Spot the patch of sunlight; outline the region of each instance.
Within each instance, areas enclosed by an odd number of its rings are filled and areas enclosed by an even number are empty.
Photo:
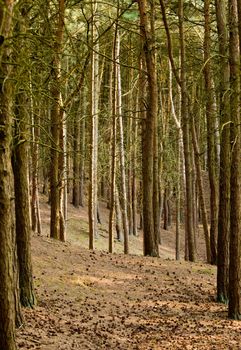
[[[126,279],[131,280],[133,279],[133,275],[123,274],[118,272],[118,279],[116,278],[117,276],[116,274],[113,274],[113,279],[111,276],[108,278],[99,276],[99,277],[83,275],[79,276],[74,276],[68,281],[76,285],[82,286],[86,288],[88,287],[92,287],[97,285],[102,286],[106,285],[109,286],[126,283],[125,282]]]
[[[210,266],[196,266],[198,267],[193,267],[192,271],[193,269],[193,273],[194,272],[201,274],[208,275],[213,275],[215,271],[215,268]]]

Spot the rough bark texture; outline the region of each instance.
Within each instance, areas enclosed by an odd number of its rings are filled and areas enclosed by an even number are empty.
[[[11,126],[12,122],[11,103],[12,94],[9,76],[10,72],[9,67],[6,63],[10,54],[9,50],[3,43],[0,47],[0,74],[1,78],[0,83],[0,168],[0,255],[0,318],[0,348],[6,350],[16,350],[15,339],[15,319],[14,286],[14,275],[13,266],[14,261],[13,240],[12,236],[13,232],[12,227],[13,223],[12,218],[12,180],[11,157],[10,145],[11,143]],[[0,33],[4,38],[11,34],[11,22],[12,10],[14,1],[10,0],[6,0],[1,4],[0,11]]]
[[[29,192],[28,169],[28,146],[26,136],[26,128],[27,122],[25,112],[22,107],[23,105],[23,96],[18,95],[16,99],[16,109],[15,138],[17,142],[14,148],[13,162],[14,176],[15,206],[16,228],[16,239],[18,259],[19,269],[19,276],[20,298],[21,304],[26,307],[33,307],[35,303],[35,299],[33,283],[32,270],[31,249],[30,242],[31,236],[30,213]]]
[[[15,199],[16,236],[17,256],[17,265],[19,269],[19,281],[20,301],[23,307],[33,307],[35,303],[35,297],[34,292],[32,270],[31,247],[30,241],[31,237],[30,197],[29,194],[29,148],[28,137],[30,120],[27,112],[27,108],[32,109],[30,97],[30,104],[27,94],[20,85],[15,90],[15,116],[13,154],[14,187]],[[15,58],[17,65],[15,73],[24,84],[29,75],[26,69],[18,69],[21,65],[22,60],[26,59],[26,48],[24,40],[19,39],[16,47],[18,54]],[[18,15],[22,17],[22,21],[18,20],[15,29],[15,35],[22,33],[26,34],[29,25],[26,17],[28,2],[26,2],[19,7]]]
[[[228,254],[229,235],[230,197],[230,138],[229,93],[229,73],[228,50],[228,41],[226,3],[224,0],[216,1],[216,12],[219,43],[220,65],[220,83],[219,87],[220,95],[220,125],[221,129],[220,136],[220,162],[219,185],[219,204],[218,227],[218,238],[217,261],[217,301],[227,303],[228,301],[228,267],[229,263]]]
[[[147,1],[138,1],[140,16],[140,27],[147,73],[147,101],[146,105],[142,96],[141,110],[146,109],[145,116],[142,121],[142,172],[143,204],[143,221],[144,243],[144,255],[159,256],[158,245],[155,232],[154,211],[153,205],[154,193],[154,178],[153,174],[154,168],[154,140],[156,132],[155,128],[157,123],[155,121],[157,113],[157,88],[155,64],[154,53],[154,48],[148,23],[147,8]],[[140,89],[143,89],[143,84],[141,83]]]
[[[228,314],[231,319],[241,320],[241,248],[241,161],[241,152],[240,101],[240,58],[239,45],[238,22],[238,17],[237,0],[229,0],[229,7],[230,49],[230,88],[231,92],[230,99],[230,118],[232,123],[231,126],[231,169],[230,186],[231,190],[230,195],[230,251],[229,282],[229,297]]]

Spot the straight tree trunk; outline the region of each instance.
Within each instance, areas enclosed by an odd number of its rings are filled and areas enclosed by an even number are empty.
[[[84,182],[85,172],[85,150],[86,148],[85,143],[86,145],[85,130],[86,118],[85,114],[86,110],[86,106],[85,95],[83,97],[83,116],[80,123],[80,188],[79,203],[81,207],[84,207],[85,191],[84,185],[85,181]]]
[[[119,195],[119,191],[116,185],[115,194],[115,206],[116,224],[116,232],[118,241],[122,242],[123,240],[124,235],[123,232],[123,223],[121,209]]]
[[[90,163],[90,174],[89,197],[89,249],[94,249],[94,239],[97,235],[97,203],[98,197],[97,193],[98,189],[98,177],[97,173],[98,157],[98,112],[99,78],[99,57],[97,53],[98,49],[98,43],[96,43],[93,51],[91,57],[91,126],[91,131],[90,152],[91,156]],[[96,17],[98,8],[97,2],[95,0],[91,5],[92,17],[92,44],[93,46],[97,38],[97,21]]]
[[[116,24],[113,44],[112,57],[113,63],[110,75],[110,104],[112,116],[111,144],[111,148],[110,171],[110,182],[109,205],[109,252],[112,253],[113,251],[114,229],[114,215],[116,211],[116,217],[118,213],[118,207],[116,203],[117,198],[116,197],[116,192],[118,191],[116,188],[116,134],[117,102],[117,38],[118,24]]]
[[[10,71],[10,67],[7,63],[9,57],[11,53],[9,44],[6,47],[4,41],[8,39],[11,35],[12,21],[12,16],[14,1],[10,0],[6,0],[2,2],[0,9],[0,34],[4,40],[0,47],[0,74],[1,78],[0,87],[0,123],[1,127],[0,132],[0,204],[0,270],[0,282],[1,286],[0,291],[0,348],[6,350],[16,350],[15,337],[15,310],[14,295],[15,291],[13,266],[14,260],[13,235],[13,210],[11,198],[13,189],[12,186],[13,182],[11,162],[11,145],[12,139],[11,135],[12,117],[12,92],[11,79],[9,79]]]
[[[191,124],[192,132],[192,139],[194,151],[194,157],[196,172],[199,193],[200,205],[202,220],[204,234],[206,249],[206,255],[207,263],[211,263],[211,257],[210,240],[209,235],[208,220],[206,207],[204,191],[202,176],[200,161],[200,154],[198,142],[197,137],[197,133],[195,128],[195,124],[193,116],[192,117],[192,126]]]
[[[133,167],[132,172],[132,203],[133,221],[133,235],[136,236],[138,235],[137,226],[137,178],[136,174],[137,160],[137,142],[135,141],[133,145],[133,150],[132,157],[133,155],[132,163]],[[133,127],[134,140],[137,140],[138,136],[138,132],[137,121],[138,120],[134,119],[134,129]],[[137,105],[138,107],[138,103],[137,101]]]
[[[226,10],[226,0],[216,0],[215,4],[216,8],[217,25],[219,45],[220,65],[220,83],[219,87],[220,95],[220,105],[219,109],[220,119],[220,126],[221,130],[220,135],[220,162],[219,185],[219,204],[218,227],[217,270],[217,301],[227,303],[228,301],[228,291],[229,241],[230,209],[230,124],[229,101],[229,76],[228,47],[227,15]]]
[[[16,144],[14,148],[13,160],[14,180],[15,202],[16,234],[17,253],[18,257],[19,273],[20,300],[22,305],[26,307],[33,307],[35,304],[35,297],[34,292],[32,271],[31,248],[30,244],[31,236],[30,213],[29,190],[28,165],[28,157],[27,122],[24,107],[27,102],[23,95],[24,91],[19,91],[16,98],[16,107],[15,136]]]
[[[127,196],[126,176],[125,161],[124,138],[123,122],[122,113],[122,91],[121,82],[120,59],[120,42],[119,31],[117,31],[117,51],[116,55],[117,63],[117,102],[117,113],[119,125],[119,135],[120,139],[119,142],[120,164],[120,170],[121,174],[120,179],[121,194],[120,199],[122,211],[123,221],[124,243],[124,253],[127,254],[129,253],[129,230],[128,219]]]
[[[168,193],[167,186],[168,186],[167,184],[164,191],[163,208],[163,217],[164,215],[163,222],[163,228],[164,230],[168,230],[168,225],[169,227],[168,222]]]
[[[158,110],[158,103],[157,82],[155,61],[154,44],[152,40],[151,33],[148,22],[147,8],[147,4],[146,0],[138,1],[140,16],[140,27],[147,73],[147,102],[145,107],[145,101],[142,99],[141,109],[146,109],[145,117],[142,121],[142,172],[143,204],[143,218],[144,240],[144,255],[159,256],[157,235],[155,231],[156,227],[156,223],[154,207],[155,203],[154,188],[154,181],[156,178],[156,167],[154,167],[154,160],[156,140],[156,129],[157,125],[156,121]]]
[[[34,115],[33,102],[31,95],[31,105],[32,133],[32,142],[31,155],[32,161],[31,166],[32,164],[31,175],[32,184],[31,193],[31,223],[32,231],[41,235],[42,231],[41,224],[41,219],[39,205],[39,186],[38,182],[39,154],[39,147],[38,143],[39,139],[39,126],[38,128],[39,120],[39,116],[37,116],[35,121]],[[30,84],[30,88],[32,91],[32,84]]]
[[[59,238],[62,242],[66,242],[66,232],[67,210],[67,139],[66,141],[67,133],[67,127],[65,117],[65,113],[64,113],[62,104],[61,102],[60,121],[60,135],[59,133],[60,139],[59,144],[61,151],[59,154],[59,163],[58,167],[59,171],[59,190],[60,210],[59,214],[60,218],[60,225]]]
[[[176,260],[180,260],[180,220],[181,198],[181,187],[180,182],[182,182],[185,189],[185,176],[183,167],[184,159],[183,134],[180,121],[180,115],[178,119],[173,99],[173,95],[172,88],[173,84],[172,79],[172,67],[169,59],[169,95],[171,106],[171,111],[177,128],[178,138],[178,152],[177,167],[178,177],[176,187]],[[179,101],[181,105],[180,88],[178,88]]]
[[[211,32],[210,6],[211,0],[205,0],[204,5],[205,26],[204,45],[204,75],[205,81],[206,103],[207,136],[208,165],[208,169],[210,189],[210,238],[211,260],[211,264],[217,264],[217,246],[218,224],[218,187],[217,164],[216,133],[216,108],[212,74],[210,56],[211,45],[211,41],[210,30]]]
[[[183,0],[179,0],[179,7],[178,11],[179,23],[180,47],[181,70],[180,74],[181,100],[181,118],[183,134],[184,155],[185,163],[185,178],[186,182],[185,205],[186,231],[188,247],[188,261],[195,261],[195,248],[194,239],[193,216],[193,207],[192,184],[192,171],[191,156],[190,133],[190,124],[187,105],[188,101],[186,81],[186,60],[184,34],[184,29]]]
[[[74,207],[79,208],[80,202],[80,121],[80,106],[75,112],[74,128],[73,153],[73,188],[72,199],[73,205]]]
[[[134,170],[133,163],[133,117],[134,116],[130,115],[128,121],[128,143],[127,147],[129,155],[129,158],[127,170],[128,193],[128,209],[129,235],[133,235],[134,232],[133,227],[133,198],[132,196],[133,192],[132,188],[133,184],[133,168]],[[133,97],[132,93],[130,93],[130,95],[128,103],[128,109],[130,112],[133,108],[131,104]],[[132,79],[132,75],[131,73],[131,77]]]
[[[58,20],[56,32],[56,41],[54,47],[52,75],[52,84],[51,93],[53,101],[51,111],[51,132],[52,140],[51,151],[50,192],[51,210],[50,233],[50,238],[60,239],[60,231],[62,219],[61,214],[61,188],[62,179],[59,177],[64,175],[59,173],[59,166],[60,160],[59,156],[60,148],[60,136],[61,138],[60,130],[62,126],[61,121],[63,112],[59,106],[62,106],[60,86],[61,82],[61,56],[64,25],[64,9],[65,7],[64,0],[58,0]]]
[[[230,109],[231,131],[231,169],[230,186],[231,190],[230,195],[230,253],[229,257],[230,261],[229,270],[229,297],[228,312],[229,318],[241,320],[241,160],[241,135],[240,100],[240,57],[239,44],[238,21],[238,15],[237,0],[229,0],[229,21],[230,39],[229,43],[230,79]]]
[[[181,176],[179,175],[178,176],[176,188],[176,235],[175,250],[175,254],[176,260],[180,260],[180,208],[181,200],[180,202],[181,197],[180,190],[180,184]],[[181,154],[180,140],[178,143],[178,153],[177,166],[177,170],[178,174],[180,174],[181,170]],[[179,137],[180,137],[180,133],[178,132]]]

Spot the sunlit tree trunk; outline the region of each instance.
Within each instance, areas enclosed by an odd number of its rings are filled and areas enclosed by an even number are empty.
[[[66,141],[67,133],[67,129],[65,113],[63,110],[62,102],[61,104],[60,119],[60,135],[59,133],[60,139],[59,144],[61,151],[59,155],[59,189],[60,211],[59,215],[60,217],[60,227],[59,238],[62,242],[66,242],[66,232],[67,210],[67,139]]]
[[[171,112],[175,123],[177,128],[178,140],[178,149],[177,168],[178,176],[175,193],[176,197],[176,260],[180,260],[180,220],[181,198],[181,183],[185,189],[185,179],[184,158],[183,135],[180,119],[180,115],[178,117],[173,99],[173,86],[172,71],[172,67],[169,59],[169,95],[171,107]],[[180,89],[178,85],[178,104],[181,105],[181,98]],[[180,114],[180,105],[178,109]]]
[[[129,232],[128,217],[127,212],[128,214],[127,203],[127,192],[126,177],[125,160],[124,137],[123,121],[122,114],[122,89],[121,82],[120,59],[120,40],[119,31],[117,31],[117,51],[116,55],[117,63],[117,103],[117,113],[119,125],[119,138],[120,138],[119,142],[120,164],[120,170],[121,174],[120,179],[120,184],[121,192],[120,199],[122,211],[123,221],[124,243],[124,253],[127,254],[129,253]]]
[[[94,250],[94,237],[97,236],[97,203],[98,197],[97,193],[98,189],[98,177],[97,173],[98,163],[98,114],[99,86],[99,56],[97,52],[98,50],[98,43],[95,43],[98,34],[97,29],[97,24],[98,26],[96,15],[97,17],[98,6],[96,0],[91,4],[92,20],[91,26],[92,44],[94,49],[91,54],[91,126],[91,130],[90,153],[91,156],[90,161],[90,173],[89,196],[89,248]]]
[[[60,143],[62,122],[63,112],[61,109],[62,104],[61,97],[61,57],[63,36],[64,24],[64,9],[65,7],[64,0],[58,0],[58,20],[56,32],[56,41],[54,47],[53,60],[51,90],[52,97],[51,120],[51,134],[52,138],[51,151],[51,160],[50,183],[51,218],[50,227],[50,238],[60,239],[60,230],[62,218],[61,213],[61,178],[63,174],[59,172],[59,167],[60,161],[59,152],[64,150],[60,150]]]
[[[115,225],[115,211],[116,213],[116,217],[119,213],[119,197],[117,205],[116,200],[117,202],[116,193],[118,190],[116,187],[116,140],[117,102],[117,42],[117,38],[118,24],[116,24],[115,29],[114,39],[113,43],[112,56],[113,63],[110,75],[110,105],[112,117],[111,142],[111,148],[110,171],[110,182],[109,205],[109,252],[112,253],[113,251],[114,229]],[[119,233],[117,230],[117,234]]]

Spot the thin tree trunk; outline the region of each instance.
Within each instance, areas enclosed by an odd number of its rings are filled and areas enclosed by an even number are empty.
[[[118,241],[122,242],[123,240],[124,235],[123,232],[123,223],[121,210],[120,203],[119,195],[119,191],[116,185],[115,194],[115,206],[116,224],[116,229],[117,237]]]
[[[73,186],[72,201],[73,205],[75,208],[79,208],[80,202],[80,121],[80,111],[81,107],[79,106],[75,112],[74,128],[73,153]],[[81,106],[81,101],[80,104]]]
[[[192,185],[192,173],[191,156],[190,133],[190,125],[187,105],[188,99],[187,95],[186,78],[186,57],[185,50],[184,29],[183,0],[179,0],[179,7],[178,11],[179,23],[180,47],[181,57],[181,71],[180,75],[181,79],[181,94],[182,98],[181,105],[181,115],[183,135],[185,166],[186,189],[185,198],[185,206],[186,226],[186,230],[188,246],[188,259],[191,261],[195,261],[195,248],[194,241],[193,218],[193,208]]]
[[[132,174],[132,201],[133,221],[133,235],[136,236],[138,235],[137,224],[137,178],[136,174],[137,160],[137,143],[136,141],[138,137],[138,130],[137,123],[137,119],[134,119],[134,126],[133,130],[134,138],[135,141],[133,145],[133,156],[132,163],[133,167]],[[138,107],[138,103],[137,101],[137,105]]]
[[[200,205],[202,220],[204,234],[206,249],[206,255],[207,263],[211,263],[211,259],[210,240],[209,235],[208,220],[206,206],[205,200],[203,183],[202,176],[200,161],[200,154],[196,131],[195,127],[195,123],[192,115],[192,123],[191,127],[192,131],[192,139],[194,150],[194,157],[196,172],[198,187],[199,193]]]
[[[205,0],[204,5],[205,26],[204,45],[204,75],[205,81],[206,103],[207,136],[208,162],[208,168],[210,188],[210,238],[211,260],[211,264],[216,264],[217,260],[217,243],[218,221],[218,188],[217,165],[217,157],[215,127],[216,129],[216,109],[214,91],[212,80],[213,80],[212,75],[210,57],[211,43],[210,30],[211,32],[210,5],[210,0]]]
[[[167,184],[164,191],[164,195],[163,212],[164,216],[163,221],[163,228],[164,230],[168,230],[168,200],[167,195],[168,197],[167,190]]]
[[[94,239],[97,235],[97,218],[98,178],[97,172],[98,158],[98,111],[99,77],[99,57],[97,53],[98,49],[98,42],[95,45],[95,50],[92,51],[91,62],[91,128],[91,139],[90,146],[91,150],[90,169],[89,201],[89,249],[94,249]],[[98,8],[95,0],[91,5],[93,18],[92,19],[91,29],[92,31],[92,46],[95,42],[97,37],[97,21],[96,17]]]
[[[120,59],[120,40],[119,31],[117,31],[117,51],[116,55],[117,63],[117,111],[119,126],[119,133],[120,139],[119,143],[120,163],[120,170],[121,174],[120,178],[121,194],[120,200],[121,204],[123,220],[124,242],[124,253],[127,254],[129,253],[129,233],[128,220],[127,197],[126,178],[125,161],[124,138],[123,122],[122,113],[122,91],[121,82]]]
[[[178,176],[176,188],[176,235],[175,254],[176,260],[180,260],[180,203],[181,205],[180,196],[181,196],[180,191],[180,182],[181,176],[179,175]],[[181,160],[182,150],[180,146],[181,143],[179,139],[178,146],[178,153],[177,166],[177,170],[178,174],[180,174],[181,170]],[[180,136],[180,132],[178,132],[179,138]]]
[[[113,65],[111,70],[110,81],[111,85],[110,86],[110,104],[112,116],[112,121],[111,144],[111,149],[110,172],[110,184],[109,205],[109,252],[112,253],[113,251],[114,229],[114,215],[117,207],[116,200],[116,191],[117,193],[116,184],[116,136],[117,100],[117,42],[117,38],[118,24],[116,24],[115,29],[115,33],[114,37],[112,58],[113,60]]]
[[[62,227],[61,204],[61,189],[60,187],[62,182],[60,176],[64,176],[59,171],[59,164],[60,140],[61,135],[60,130],[62,126],[61,122],[63,111],[61,111],[60,106],[62,106],[60,86],[61,70],[61,53],[63,37],[64,23],[64,9],[65,7],[64,0],[58,0],[58,20],[56,32],[55,52],[54,52],[52,72],[52,85],[51,94],[53,99],[51,111],[51,134],[52,138],[51,153],[51,162],[50,193],[51,209],[50,232],[50,238],[60,239],[60,228]]]
[[[228,36],[226,14],[226,1],[222,0],[216,0],[215,4],[216,6],[217,25],[219,45],[220,65],[220,108],[220,125],[221,129],[220,136],[220,162],[219,185],[219,204],[218,227],[218,238],[217,261],[217,301],[227,303],[228,301],[228,288],[229,242],[230,209],[230,125],[229,102],[229,97],[227,91],[229,91],[229,73],[228,50]]]
[[[86,104],[85,101],[85,95],[83,98],[83,116],[81,120],[80,129],[81,127],[80,134],[81,139],[80,144],[80,189],[79,202],[80,206],[84,206],[85,193],[84,192],[84,187],[85,167],[85,147],[86,142],[85,135],[85,126],[86,122],[85,109]]]
[[[65,114],[61,105],[60,122],[60,143],[59,143],[61,151],[59,155],[59,188],[60,210],[60,226],[59,239],[63,242],[67,241],[66,240],[66,232],[67,210],[67,146],[66,142],[67,130],[66,131],[67,126],[66,125]]]
[[[38,128],[39,120],[39,116],[37,116],[35,121],[34,112],[32,96],[31,94],[31,114],[32,126],[31,130],[32,132],[32,150],[31,154],[32,160],[32,165],[31,178],[32,182],[31,205],[31,221],[32,231],[38,233],[40,236],[42,232],[41,223],[41,219],[39,205],[39,195],[38,190],[39,192],[38,179],[38,174],[39,160],[38,162],[39,154],[39,147],[38,143],[39,137],[39,126]],[[32,91],[32,85],[30,82],[30,88]]]

